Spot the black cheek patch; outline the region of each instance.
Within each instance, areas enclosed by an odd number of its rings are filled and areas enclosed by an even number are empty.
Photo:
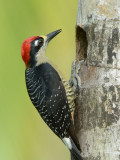
[[[30,67],[31,67],[35,66],[36,62],[36,57],[35,59],[36,55],[42,46],[44,42],[44,39],[41,37],[40,37],[31,42],[31,46],[30,55]],[[35,41],[38,40],[41,42],[37,45],[39,46],[35,46]]]

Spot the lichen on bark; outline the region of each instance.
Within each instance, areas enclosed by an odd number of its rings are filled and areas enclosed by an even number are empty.
[[[120,160],[120,37],[120,1],[116,0],[116,4],[114,0],[94,0],[90,1],[84,0],[79,0],[78,5],[78,13],[76,27],[76,59],[78,60],[85,59],[85,63],[81,67],[79,74],[82,83],[81,84],[82,87],[78,98],[76,101],[75,120],[75,124],[76,132],[78,136],[81,146],[82,151],[82,155],[85,160]]]

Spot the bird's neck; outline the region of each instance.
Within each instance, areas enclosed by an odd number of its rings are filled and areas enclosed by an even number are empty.
[[[50,60],[44,55],[46,54],[41,54],[38,56],[36,56],[36,66],[40,66],[38,65],[45,63],[49,63]]]

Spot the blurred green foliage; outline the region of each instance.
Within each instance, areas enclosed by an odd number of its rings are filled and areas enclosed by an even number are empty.
[[[2,0],[0,2],[0,160],[65,160],[69,159],[69,152],[62,142],[58,139],[46,125],[41,118],[31,103],[28,96],[25,84],[25,66],[21,58],[21,45],[24,40],[30,36],[47,34],[52,31],[62,28],[63,31],[49,44],[46,55],[55,63],[56,63],[66,76],[69,80],[71,64],[74,59],[75,53],[75,27],[77,12],[77,0],[62,0],[58,1],[54,0],[10,0],[6,1]]]

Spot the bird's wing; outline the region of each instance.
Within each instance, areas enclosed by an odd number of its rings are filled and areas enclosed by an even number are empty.
[[[71,113],[72,114],[73,114],[75,107],[75,102],[74,104],[75,97],[74,93],[71,87],[72,86],[70,86],[68,81],[66,81],[66,79],[63,74],[59,69],[57,65],[56,65],[51,61],[49,59],[49,62],[51,65],[52,66],[55,68],[59,75],[61,79],[64,86],[64,87],[66,94],[69,106]]]
[[[80,150],[80,148],[78,140],[76,136],[73,124],[73,121],[72,121],[70,108],[68,100],[68,93],[69,95],[69,99],[72,93],[70,89],[68,84],[63,80],[61,78],[56,71],[52,66],[48,67],[51,68],[48,73],[46,73],[45,81],[46,85],[47,87],[48,85],[48,90],[46,94],[48,94],[49,94],[49,88],[53,87],[52,88],[51,90],[50,88],[50,92],[52,90],[51,96],[48,96],[46,95],[46,100],[45,98],[48,108],[48,112],[52,118],[52,123],[54,124],[55,128],[59,128],[60,137],[62,137],[66,136],[66,137],[70,136],[73,140],[78,149]],[[65,133],[65,134],[62,133],[66,132]]]
[[[57,71],[49,64],[41,64],[41,65],[33,70],[33,69],[26,70],[26,82],[29,95],[32,102],[40,114],[43,119],[55,134],[61,138],[68,137],[70,136],[73,140],[78,148],[79,150],[78,142],[76,139],[74,131],[69,104],[67,98],[66,92],[64,84]]]
[[[67,133],[70,125],[72,121],[71,118],[71,114],[68,102],[66,95],[65,89],[63,85],[62,81],[56,70],[49,64],[45,64],[44,67],[45,73],[43,77],[46,88],[45,95],[44,104],[47,108],[47,111],[48,119],[50,119],[52,124],[50,127],[59,137],[63,137],[69,134]],[[45,69],[46,67],[47,69],[47,70]],[[49,126],[49,123],[48,124]]]

